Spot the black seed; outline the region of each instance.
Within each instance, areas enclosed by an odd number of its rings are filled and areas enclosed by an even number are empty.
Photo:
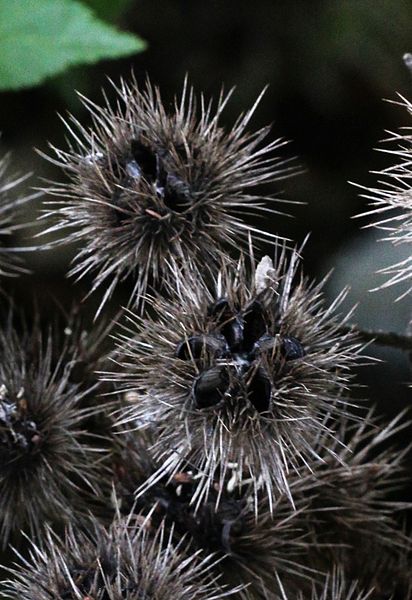
[[[183,360],[189,360],[193,359],[197,360],[201,358],[202,354],[206,351],[213,357],[220,357],[224,355],[227,350],[226,340],[221,336],[211,336],[202,335],[198,336],[193,336],[179,343],[176,349],[175,354],[176,357]]]
[[[222,322],[227,319],[234,316],[229,304],[228,300],[225,298],[221,298],[213,304],[208,307],[208,316],[219,316],[219,321]]]
[[[305,351],[301,343],[297,338],[290,336],[285,336],[282,341],[282,353],[284,357],[288,360],[293,360],[301,358],[305,355]]]
[[[243,351],[247,352],[251,351],[256,341],[264,335],[267,330],[266,323],[263,312],[263,308],[260,302],[255,301],[243,312]]]
[[[263,369],[259,368],[253,374],[248,383],[248,398],[251,403],[258,412],[261,413],[268,411],[270,406],[271,392],[271,384]]]
[[[172,211],[181,213],[188,208],[189,196],[189,186],[183,180],[172,174],[167,174],[166,179],[166,183],[164,189],[164,193],[163,200],[166,206]]]
[[[276,339],[270,335],[266,334],[262,336],[255,342],[251,353],[252,357],[256,357],[263,352],[272,352],[275,347],[276,343]]]
[[[229,389],[229,375],[227,369],[224,367],[220,366],[218,367],[214,367],[203,372],[196,381],[193,388],[193,397],[195,408],[203,408],[215,406],[221,402],[224,395]]]
[[[229,347],[232,352],[243,350],[243,323],[239,317],[232,318],[232,320],[221,327],[221,333],[225,338]]]
[[[12,460],[15,453],[19,454],[30,452],[39,446],[42,440],[41,436],[38,430],[37,425],[34,421],[29,420],[24,416],[22,417],[16,404],[11,402],[2,402],[0,405],[0,451],[6,454]]]
[[[213,317],[217,317],[217,324],[220,330],[220,333],[224,336],[231,351],[234,352],[242,349],[243,337],[243,323],[239,316],[235,315],[230,307],[228,300],[226,298],[222,298],[208,308],[208,314]]]
[[[131,142],[131,155],[141,172],[143,177],[149,182],[154,182],[157,177],[157,159],[155,154],[150,149],[145,146],[137,139],[133,139]]]

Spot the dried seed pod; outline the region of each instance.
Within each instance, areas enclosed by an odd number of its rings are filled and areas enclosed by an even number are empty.
[[[10,177],[9,173],[10,167],[10,155],[6,155],[0,159],[0,277],[5,276],[15,276],[27,272],[20,253],[25,249],[21,248],[10,248],[6,243],[6,238],[10,236],[17,230],[28,226],[28,224],[18,224],[16,218],[21,209],[22,205],[39,196],[39,194],[25,195],[19,197],[17,191],[21,185],[30,175]]]
[[[412,187],[411,183],[412,173],[411,161],[412,157],[412,135],[405,133],[405,129],[393,135],[387,142],[396,142],[396,148],[388,150],[389,154],[394,155],[399,159],[396,165],[386,168],[377,174],[381,177],[379,188],[362,188],[366,191],[361,195],[372,202],[370,203],[373,208],[359,216],[366,216],[379,219],[370,225],[387,232],[386,240],[395,245],[412,243]],[[384,268],[380,272],[391,276],[379,289],[394,285],[410,285],[400,297],[409,295],[412,291],[412,255],[397,264]],[[401,96],[400,105],[405,107],[408,113],[412,116],[412,103]]]
[[[75,520],[88,513],[92,507],[99,490],[104,471],[100,445],[92,435],[88,435],[87,427],[91,415],[102,409],[102,405],[88,408],[82,404],[84,400],[91,397],[96,391],[97,382],[74,382],[73,373],[76,367],[78,355],[73,339],[59,343],[55,328],[49,328],[47,335],[42,332],[36,314],[34,325],[29,327],[25,321],[9,312],[3,319],[3,325],[0,331],[0,529],[2,544],[6,546],[11,535],[17,534],[22,530],[29,530],[34,536],[42,528],[45,521]]]
[[[217,481],[211,490],[208,498],[196,511],[191,501],[196,489],[197,474],[189,467],[170,478],[162,477],[142,495],[135,497],[133,492],[148,477],[156,471],[156,465],[138,432],[128,432],[123,436],[119,436],[119,446],[124,445],[118,457],[116,484],[116,496],[125,515],[131,510],[150,515],[152,525],[156,527],[163,523],[177,541],[183,537],[191,539],[191,552],[202,551],[203,556],[212,552],[220,559],[213,568],[220,581],[230,587],[249,584],[235,596],[243,600],[250,600],[261,597],[270,600],[280,600],[281,585],[280,579],[287,581],[289,586],[296,591],[303,586],[311,589],[311,582],[320,575],[311,567],[308,556],[314,542],[307,526],[306,501],[301,494],[295,510],[291,510],[290,503],[285,495],[280,496],[275,503],[272,516],[263,497],[259,497],[262,502],[257,520],[253,505],[253,489],[245,485],[241,494],[233,483],[238,475],[233,468],[223,490],[219,490]],[[218,495],[221,499],[217,508],[216,504]]]
[[[92,118],[93,126],[90,130],[83,127],[72,117],[67,125],[74,142],[68,151],[52,148],[57,158],[48,158],[67,172],[70,182],[57,184],[45,191],[62,198],[46,214],[54,223],[49,230],[60,233],[58,244],[66,244],[69,240],[82,242],[71,274],[80,277],[89,272],[95,272],[93,290],[105,282],[106,290],[102,304],[109,297],[120,280],[131,275],[134,283],[133,301],[145,292],[148,279],[158,286],[164,277],[172,283],[174,266],[189,258],[202,268],[215,266],[223,250],[247,242],[248,231],[255,230],[244,221],[241,213],[272,211],[270,207],[262,208],[262,203],[273,198],[253,195],[253,188],[284,178],[292,169],[272,154],[285,142],[277,140],[261,146],[268,133],[268,127],[249,134],[246,129],[259,101],[227,132],[219,125],[220,117],[230,95],[221,95],[215,108],[201,96],[199,107],[193,92],[185,83],[180,101],[176,101],[169,113],[163,105],[159,91],[148,82],[142,91],[133,78],[129,83],[122,81],[118,89],[119,101],[116,107],[98,106],[86,98],[82,99]]]
[[[401,430],[411,426],[411,422],[405,419],[405,412],[381,427],[371,411],[361,423],[351,424],[342,421],[337,442],[329,442],[329,452],[324,451],[325,440],[320,437],[315,451],[323,455],[324,461],[312,465],[313,472],[302,476],[294,495],[298,499],[301,495],[306,499],[311,530],[320,548],[311,554],[311,564],[321,571],[327,570],[331,563],[339,564],[347,577],[358,581],[361,587],[374,590],[371,599],[383,600],[389,598],[410,599],[412,595],[411,540],[404,530],[403,522],[411,503],[400,500],[403,487],[408,481],[404,460],[410,449],[405,447],[402,451],[395,447],[394,438]]]
[[[299,470],[288,474],[289,487],[295,502],[295,510],[291,510],[289,499],[284,493],[277,497],[272,512],[268,509],[264,489],[258,496],[257,517],[254,508],[254,487],[245,482],[241,490],[237,485],[239,475],[234,465],[229,466],[223,489],[216,480],[207,497],[197,509],[192,500],[196,492],[198,473],[188,465],[171,477],[157,478],[156,482],[142,494],[134,498],[133,491],[159,470],[138,432],[129,432],[121,439],[126,448],[122,458],[123,474],[117,486],[124,510],[129,511],[134,502],[136,510],[151,511],[152,523],[165,522],[168,527],[173,527],[177,538],[190,533],[193,550],[212,551],[225,558],[217,566],[223,581],[233,586],[248,580],[249,586],[238,595],[245,600],[260,597],[276,600],[292,598],[317,600],[341,598],[369,598],[368,590],[374,589],[370,599],[404,598],[410,600],[412,589],[410,542],[401,525],[403,511],[410,505],[392,498],[394,491],[398,497],[403,477],[402,464],[406,451],[400,452],[391,447],[391,438],[408,424],[402,423],[402,415],[380,429],[370,412],[362,424],[343,422],[336,441],[320,436],[314,449],[325,462],[311,462]],[[334,565],[339,565],[339,570],[325,582],[323,576]]]
[[[322,431],[332,436],[330,415],[340,417],[347,413],[347,400],[341,396],[351,377],[350,368],[356,362],[360,347],[354,336],[339,330],[344,319],[333,314],[342,296],[329,309],[322,304],[322,284],[312,286],[303,277],[297,278],[298,252],[292,252],[290,258],[285,251],[278,258],[267,286],[257,294],[253,272],[249,274],[243,260],[238,264],[227,263],[223,265],[213,290],[191,269],[175,275],[179,280],[179,289],[168,301],[158,297],[151,299],[158,318],[151,320],[130,314],[124,333],[118,336],[119,350],[115,359],[120,369],[106,377],[135,392],[137,401],[119,415],[119,422],[147,425],[154,430],[154,456],[161,466],[147,485],[164,475],[174,475],[187,463],[200,474],[195,502],[201,503],[216,480],[225,481],[228,464],[234,463],[238,466],[240,488],[243,478],[251,478],[257,489],[265,487],[270,504],[278,493],[289,494],[288,473],[313,457],[314,442]]]
[[[3,583],[9,599],[30,600],[75,600],[81,599],[106,600],[143,599],[170,600],[217,600],[230,596],[231,592],[220,587],[211,573],[214,561],[211,555],[200,559],[199,554],[187,554],[187,548],[182,540],[178,545],[172,543],[172,534],[167,535],[162,525],[152,532],[149,520],[140,520],[132,515],[128,519],[115,521],[107,530],[94,520],[90,523],[87,533],[75,530],[70,523],[64,539],[60,539],[48,529],[44,545],[38,546],[32,542],[29,559],[21,558],[21,566],[11,570],[13,578]]]

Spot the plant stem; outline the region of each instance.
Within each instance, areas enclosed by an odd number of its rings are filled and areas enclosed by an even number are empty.
[[[364,342],[372,342],[378,345],[386,346],[396,348],[405,351],[412,351],[412,335],[404,335],[393,332],[378,331],[368,330],[364,330],[353,324],[348,326],[342,326],[341,329],[342,333],[352,332],[356,333]]]

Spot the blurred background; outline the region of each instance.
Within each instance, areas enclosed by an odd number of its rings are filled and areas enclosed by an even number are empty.
[[[412,100],[412,76],[402,61],[403,54],[412,50],[412,3],[408,0],[315,0],[308,2],[293,0],[143,0],[84,0],[99,18],[125,32],[135,33],[146,41],[146,50],[120,59],[103,60],[90,66],[75,66],[32,87],[0,93],[1,150],[13,152],[14,171],[33,171],[31,185],[42,185],[39,178],[58,180],[63,176],[33,150],[47,151],[47,142],[65,148],[65,130],[57,115],[70,111],[86,126],[89,118],[75,94],[75,89],[100,104],[104,87],[109,98],[115,97],[106,77],[115,82],[133,72],[140,83],[148,76],[159,87],[166,102],[180,92],[185,74],[196,90],[212,96],[236,86],[235,92],[222,117],[222,123],[229,128],[240,112],[249,108],[263,88],[269,85],[250,126],[254,129],[272,123],[272,136],[291,140],[283,150],[285,156],[296,156],[304,172],[272,188],[280,197],[303,204],[285,206],[292,217],[274,217],[264,223],[267,230],[300,242],[310,233],[303,257],[307,275],[319,278],[334,268],[326,292],[332,299],[346,284],[351,286],[346,306],[361,302],[355,321],[364,326],[405,332],[411,312],[410,298],[394,303],[401,290],[371,293],[367,291],[385,280],[376,270],[406,257],[407,245],[396,248],[375,239],[383,236],[373,230],[360,230],[369,220],[352,218],[367,209],[367,202],[348,181],[365,186],[376,185],[377,176],[370,173],[391,165],[394,158],[373,148],[386,146],[380,142],[399,127],[410,125],[407,110],[383,99],[397,102],[399,93]],[[74,248],[27,254],[27,260],[34,273],[13,283],[14,293],[20,303],[31,303],[31,289],[46,303],[52,298],[65,305],[84,297],[89,282],[75,284],[65,277]],[[386,360],[385,366],[362,371],[361,381],[371,386],[368,395],[379,400],[390,413],[404,406],[409,395],[405,382],[411,379],[406,355],[396,351],[382,353],[374,347],[370,352]],[[86,311],[94,308],[98,299],[90,299],[82,305]],[[17,243],[33,244],[24,231]],[[39,207],[31,207],[33,219]],[[270,254],[270,246],[261,250]],[[38,224],[31,233],[41,230]]]

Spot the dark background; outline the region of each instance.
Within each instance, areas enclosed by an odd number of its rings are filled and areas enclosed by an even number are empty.
[[[361,300],[358,321],[367,326],[405,330],[411,310],[410,298],[394,303],[398,292],[369,294],[368,289],[385,280],[373,275],[377,268],[397,261],[389,244],[376,244],[375,236],[360,228],[368,219],[354,220],[353,215],[366,210],[367,202],[348,181],[368,186],[376,184],[377,176],[369,173],[393,164],[393,156],[373,151],[388,134],[384,131],[411,124],[406,109],[382,100],[398,100],[397,93],[412,98],[412,76],[402,62],[403,53],[412,51],[412,2],[407,0],[327,0],[323,1],[271,0],[135,0],[122,3],[124,10],[114,18],[120,28],[138,33],[149,43],[146,51],[122,61],[103,62],[96,66],[73,69],[39,87],[20,92],[0,94],[0,117],[1,143],[4,150],[13,150],[15,170],[36,172],[30,183],[40,185],[38,177],[61,179],[61,175],[35,153],[33,147],[47,152],[47,141],[64,148],[64,128],[56,114],[71,111],[85,125],[89,118],[74,93],[75,88],[100,103],[102,86],[110,97],[114,96],[105,76],[116,80],[133,72],[142,83],[147,75],[158,85],[167,101],[180,91],[186,73],[196,90],[205,92],[206,96],[217,95],[223,83],[227,90],[236,85],[236,90],[221,121],[229,128],[239,113],[249,108],[264,87],[269,86],[251,124],[254,129],[273,122],[273,137],[284,137],[292,141],[284,150],[285,156],[297,156],[305,172],[272,189],[284,198],[304,203],[286,207],[294,218],[276,217],[264,223],[270,231],[301,242],[307,233],[311,233],[304,255],[305,270],[312,277],[321,278],[332,266],[336,271],[326,292],[333,297],[347,282],[354,288],[347,305]],[[88,281],[76,285],[64,277],[74,249],[64,249],[28,254],[28,261],[34,272],[13,285],[18,302],[29,304],[34,292],[46,307],[52,298],[65,305],[83,297],[88,288]],[[362,371],[361,381],[370,385],[369,396],[380,401],[389,413],[405,406],[409,395],[405,382],[409,376],[406,357],[397,351],[383,356],[391,364]],[[83,304],[84,311],[92,311],[98,300],[92,298]],[[26,233],[18,242],[31,245]],[[113,302],[122,303],[121,293]],[[99,10],[99,1],[90,3]],[[33,219],[38,209],[31,209]],[[38,224],[31,232],[41,230]]]

